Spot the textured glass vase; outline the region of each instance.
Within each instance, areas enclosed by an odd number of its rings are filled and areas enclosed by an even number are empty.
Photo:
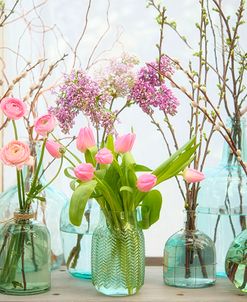
[[[35,218],[38,222],[45,224],[48,228],[50,233],[51,239],[51,246],[52,268],[53,269],[59,268],[63,262],[64,259],[63,254],[62,242],[59,228],[60,214],[64,205],[67,203],[67,197],[53,186],[49,186],[43,191],[43,196],[47,200],[44,202],[37,201],[32,204],[33,211],[37,214]],[[18,200],[18,193],[17,186],[15,185],[0,194],[0,222],[5,221],[13,217],[13,213],[19,205]],[[30,168],[24,168],[23,171],[25,179],[25,183],[27,188],[32,178],[33,172]],[[46,179],[42,176],[41,182],[44,186],[46,183]],[[40,149],[36,146],[35,151],[36,149],[38,158]]]
[[[136,294],[144,283],[145,265],[145,257],[144,238],[142,230],[138,226],[136,215],[136,211],[127,213],[121,212],[109,212],[104,216],[102,211],[102,213],[99,226],[95,230],[93,234],[92,245],[92,281],[97,291],[110,296],[126,296]]]
[[[50,289],[51,283],[51,272],[50,274],[51,259],[50,236],[47,228],[44,224],[40,224],[33,220],[34,216],[33,212],[14,212],[14,219],[6,224],[0,230],[0,292],[12,295],[31,295],[44,292]]]
[[[225,263],[225,267],[228,278],[231,280],[236,287],[237,288],[244,292],[247,292],[247,230],[244,230],[238,235],[232,243],[227,253]]]
[[[69,220],[69,203],[64,207],[61,214],[60,227],[63,243],[63,249],[67,270],[73,277],[85,279],[91,279],[91,254],[92,236],[93,232],[97,226],[99,221],[100,213],[100,209],[97,202],[93,199],[88,201],[85,210],[81,225],[77,227],[71,224]]]
[[[217,167],[205,170],[206,178],[201,184],[201,188],[198,197],[198,228],[207,234],[215,242],[217,258],[217,276],[226,276],[225,271],[225,259],[227,251],[231,243],[234,239],[242,230],[246,229],[247,209],[247,193],[246,176],[242,168],[239,164],[236,158],[231,152],[227,144],[225,143],[222,160]],[[247,156],[246,133],[245,131],[246,123],[244,119],[239,123],[235,122],[230,125],[232,130],[234,140],[236,144],[241,151],[241,155],[244,162],[247,162]]]
[[[165,284],[172,286],[190,288],[198,288],[207,287],[215,284],[216,279],[215,270],[215,263],[216,259],[215,252],[215,247],[213,241],[205,234],[196,229],[195,220],[195,212],[187,212],[186,215],[187,216],[185,228],[176,233],[169,238],[165,245],[164,252],[164,265],[163,276]],[[192,219],[193,223],[188,222]]]

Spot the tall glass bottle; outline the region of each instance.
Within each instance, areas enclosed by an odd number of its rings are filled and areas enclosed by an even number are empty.
[[[35,218],[38,222],[45,224],[48,228],[50,233],[51,239],[51,247],[52,269],[60,267],[64,260],[61,236],[59,226],[60,218],[60,214],[64,205],[67,201],[67,197],[61,192],[51,185],[46,188],[43,193],[43,197],[45,198],[45,202],[35,201],[32,205],[33,210],[36,215]],[[12,218],[14,213],[16,209],[19,205],[18,200],[18,194],[17,185],[14,185],[0,194],[0,223]],[[31,180],[33,176],[34,171],[32,167],[25,167],[23,170],[25,181],[26,192],[28,191]],[[37,158],[37,162],[40,154],[40,143],[36,143],[32,145],[30,143],[30,147],[32,155]],[[40,182],[44,185],[46,184],[46,180],[43,174],[43,170],[41,170],[41,178]]]
[[[231,152],[227,143],[225,143],[221,162],[214,168],[205,170],[206,178],[202,183],[198,198],[198,227],[204,232],[209,235],[216,245],[217,263],[217,276],[226,276],[225,271],[225,259],[227,251],[231,243],[234,239],[242,230],[246,229],[247,205],[247,193],[246,176],[242,168],[239,164],[236,158]],[[241,121],[232,121],[229,125],[232,132],[232,136],[244,162],[247,162],[246,120],[242,119]]]

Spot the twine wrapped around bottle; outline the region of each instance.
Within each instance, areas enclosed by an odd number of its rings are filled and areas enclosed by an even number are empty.
[[[15,212],[14,215],[14,217],[4,220],[0,220],[0,224],[4,224],[15,220],[27,220],[35,218],[37,213],[36,212],[30,213],[23,213]]]

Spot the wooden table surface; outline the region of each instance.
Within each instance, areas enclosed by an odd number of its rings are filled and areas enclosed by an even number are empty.
[[[153,302],[194,302],[238,302],[243,301],[247,302],[247,294],[244,294],[239,291],[226,279],[218,279],[217,284],[213,287],[201,289],[184,289],[165,286],[162,279],[162,267],[146,267],[145,283],[139,293],[133,296],[120,298],[104,296],[96,292],[90,280],[80,280],[72,278],[66,273],[64,269],[59,270],[52,273],[52,289],[46,293],[38,295],[23,297],[0,295],[0,300],[5,302],[10,301],[29,302],[27,301],[50,302],[102,302],[112,302],[117,301],[122,302],[126,301]]]

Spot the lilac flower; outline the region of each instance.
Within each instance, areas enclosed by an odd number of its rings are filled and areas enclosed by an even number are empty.
[[[157,107],[160,110],[168,114],[172,115],[176,114],[179,102],[170,89],[166,85],[164,81],[164,76],[169,76],[173,74],[174,70],[172,65],[168,57],[163,56],[160,61],[160,66],[158,62],[153,62],[146,64],[146,66],[140,69],[135,83],[130,94],[129,99],[134,101],[140,106],[143,111],[149,115],[153,113],[153,107]],[[160,70],[160,75],[158,71],[158,70]]]

